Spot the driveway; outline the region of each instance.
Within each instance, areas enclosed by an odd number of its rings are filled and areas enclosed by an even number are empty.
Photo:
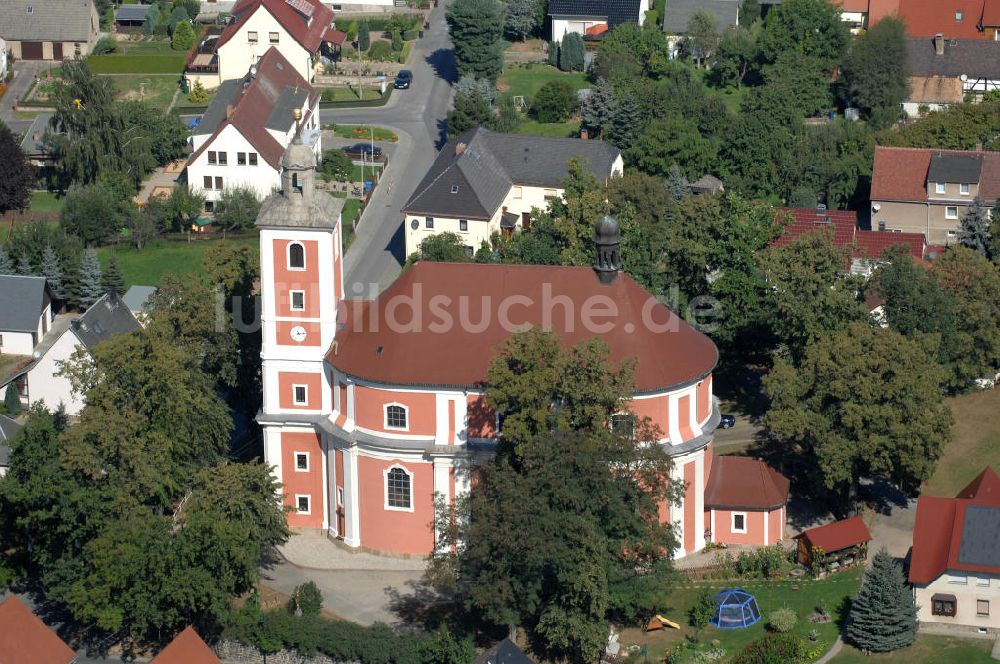
[[[21,135],[30,127],[31,121],[17,118],[13,108],[14,102],[26,93],[38,72],[55,66],[52,62],[32,61],[18,61],[13,66],[15,74],[8,87],[0,103],[0,118],[11,130],[16,135]]]
[[[322,124],[372,124],[393,129],[399,136],[390,164],[359,222],[356,239],[345,257],[346,296],[352,299],[369,298],[380,292],[395,279],[405,258],[401,210],[432,163],[443,140],[445,118],[452,99],[451,85],[457,78],[452,49],[444,18],[444,3],[430,14],[430,29],[414,44],[408,66],[415,76],[410,90],[396,90],[384,107],[320,111]]]

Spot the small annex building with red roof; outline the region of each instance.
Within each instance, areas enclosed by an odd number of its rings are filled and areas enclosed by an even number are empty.
[[[16,596],[11,596],[0,604],[0,664],[70,664],[76,661],[78,655],[58,635],[47,626]]]
[[[336,57],[347,35],[334,27],[334,11],[320,0],[237,0],[221,33],[208,35],[190,51],[185,67],[185,77],[192,86],[196,80],[209,89],[214,89],[227,80],[241,77],[272,47],[278,49],[299,75],[311,84],[315,79],[315,67],[319,64],[321,56]]]
[[[212,649],[206,644],[192,627],[188,626],[151,660],[150,664],[221,664],[221,660],[216,655]]]
[[[909,580],[913,587],[920,621],[972,626],[994,630],[1000,629],[1000,478],[990,466],[953,498],[924,496],[918,498],[909,569]]]
[[[835,563],[840,564],[856,562],[867,558],[867,547],[872,538],[870,532],[860,516],[855,516],[804,531],[797,536],[797,559],[801,564],[809,566],[817,563],[814,559],[818,552],[822,551],[823,560],[819,562],[826,564]]]
[[[190,187],[205,197],[207,210],[211,211],[225,189],[245,187],[255,190],[261,200],[278,188],[281,170],[280,158],[301,126],[302,141],[320,155],[322,150],[318,110],[320,95],[291,65],[279,49],[272,47],[265,52],[262,58],[239,78],[227,80],[221,85],[192,135],[191,141],[193,150],[186,165],[187,180]],[[295,120],[296,112],[301,119]]]
[[[956,242],[961,217],[978,196],[987,208],[991,208],[1000,195],[1000,152],[948,150],[877,146],[874,155],[871,190],[872,227],[894,232],[923,234],[927,244],[947,246]]]
[[[718,456],[712,460],[705,495],[706,520],[712,533],[712,541],[717,544],[735,544],[765,546],[777,543],[784,539],[785,517],[790,483],[788,478],[761,461],[747,457],[729,456]]]

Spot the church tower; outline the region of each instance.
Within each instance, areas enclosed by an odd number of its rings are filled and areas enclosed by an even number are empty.
[[[288,516],[289,526],[327,529],[329,508],[325,491],[327,471],[324,436],[313,424],[331,412],[333,397],[323,358],[336,334],[337,308],[344,295],[341,226],[342,201],[314,188],[316,157],[298,133],[281,158],[281,189],[263,202],[256,224],[260,231],[263,407],[258,419],[263,429],[265,462],[275,467],[276,478],[284,485],[285,503],[293,509]]]

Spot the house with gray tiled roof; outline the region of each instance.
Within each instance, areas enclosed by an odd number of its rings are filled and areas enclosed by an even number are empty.
[[[7,47],[16,60],[60,60],[88,54],[99,37],[99,19],[93,0],[0,0],[0,35],[7,43]]]
[[[935,111],[963,101],[968,94],[979,97],[987,92],[1000,89],[1000,42],[977,39],[950,39],[945,35],[939,34],[932,38],[920,37],[907,39],[907,64],[910,71],[910,92],[903,104],[903,110],[911,117],[918,117],[922,108],[928,111]]]
[[[0,415],[0,477],[3,477],[9,465],[9,457],[10,455],[9,442],[21,429],[23,426],[13,419],[4,415]]]
[[[44,277],[13,275],[0,275],[0,355],[31,355],[37,345],[48,330],[52,322],[51,296]]]
[[[0,394],[5,394],[8,385],[13,384],[21,397],[22,405],[26,407],[43,400],[47,407],[56,408],[62,403],[68,415],[77,415],[84,405],[82,394],[75,393],[68,378],[61,375],[61,369],[78,350],[91,350],[99,344],[118,335],[130,333],[140,328],[139,323],[129,308],[116,293],[108,293],[103,296],[79,317],[59,316],[49,332],[35,348],[31,359],[6,377],[0,375]]]
[[[605,32],[623,23],[643,24],[646,12],[650,9],[650,0],[549,0],[548,13],[551,20],[551,40],[560,42],[568,32],[574,32],[587,37],[600,37]]]
[[[468,252],[474,252],[497,231],[508,234],[530,228],[532,209],[547,209],[549,201],[564,195],[562,184],[568,174],[568,162],[578,158],[601,182],[623,172],[623,162],[620,150],[603,141],[572,138],[552,138],[496,133],[480,127],[469,131],[446,144],[408,202],[403,207],[406,254],[416,253],[425,237],[450,231],[461,237]]]

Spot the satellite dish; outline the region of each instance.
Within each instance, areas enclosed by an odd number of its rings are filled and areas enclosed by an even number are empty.
[[[963,82],[965,82],[968,80],[968,76],[965,74],[961,74],[960,76],[960,80]]]
[[[32,354],[33,359],[37,360],[40,359],[41,355],[42,354],[38,351],[34,351]]]
[[[879,203],[875,203],[872,207],[873,212],[879,212],[881,208],[880,204]]]
[[[411,221],[411,229],[416,231],[419,227],[419,222],[416,218]]]

